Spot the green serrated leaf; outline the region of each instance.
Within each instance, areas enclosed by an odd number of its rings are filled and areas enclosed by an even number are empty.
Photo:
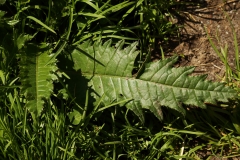
[[[51,58],[51,54],[50,56],[51,51],[48,46],[48,45],[44,43],[38,46],[33,44],[29,44],[25,46],[24,47],[21,51],[20,72],[20,77],[22,77],[21,81],[22,85],[22,92],[23,92],[25,96],[27,101],[26,105],[29,110],[32,114],[34,117],[39,116],[43,108],[44,102],[44,100],[47,100],[50,96],[53,89],[53,86],[52,81],[56,79],[56,76],[51,72],[55,72],[57,69],[55,62],[45,66],[46,62]]]
[[[163,117],[161,107],[166,106],[178,111],[183,114],[185,114],[185,110],[182,106],[182,104],[192,105],[205,108],[205,103],[210,103],[214,104],[218,101],[227,102],[229,98],[236,96],[236,91],[222,83],[215,83],[205,80],[207,76],[189,76],[193,71],[195,67],[184,67],[176,68],[172,67],[179,57],[172,57],[164,60],[146,64],[144,72],[140,75],[138,79],[132,76],[132,71],[134,66],[134,62],[138,53],[136,49],[137,43],[134,43],[123,49],[124,42],[120,41],[115,47],[111,47],[111,40],[104,43],[97,42],[93,44],[88,41],[78,46],[73,50],[71,55],[74,62],[74,68],[76,71],[80,70],[84,76],[90,80],[88,83],[93,90],[92,95],[97,100],[104,94],[105,94],[103,102],[106,105],[126,99],[133,99],[133,100],[124,104],[139,116],[142,121],[144,121],[142,110],[142,108],[149,109],[155,116],[161,120]]]

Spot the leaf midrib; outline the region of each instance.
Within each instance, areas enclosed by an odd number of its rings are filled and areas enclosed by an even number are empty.
[[[133,77],[125,77],[113,75],[96,74],[95,74],[83,73],[82,72],[83,76],[87,77],[91,77],[93,78],[94,76],[105,77],[114,78],[118,78],[128,80],[132,80],[143,81],[147,83],[152,83],[158,85],[164,86],[170,88],[182,89],[189,90],[200,91],[213,92],[217,93],[216,92],[222,93],[223,91],[224,93],[226,92],[231,94],[231,92],[222,90],[221,91],[211,90],[198,89],[192,88],[183,87],[179,87],[171,85],[164,84],[156,82],[150,81],[139,79],[137,79]]]

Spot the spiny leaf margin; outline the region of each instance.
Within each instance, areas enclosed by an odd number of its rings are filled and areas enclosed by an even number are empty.
[[[114,102],[118,102],[127,99],[132,98],[133,100],[125,104],[123,104],[135,112],[143,122],[144,120],[142,108],[149,109],[155,116],[161,120],[163,118],[161,106],[169,107],[185,115],[185,110],[182,106],[182,104],[192,105],[205,108],[205,103],[209,103],[216,104],[217,101],[227,102],[229,98],[232,98],[236,96],[236,91],[222,83],[213,82],[207,81],[205,75],[199,76],[188,76],[194,71],[194,67],[184,67],[174,68],[173,66],[179,57],[172,57],[159,61],[146,64],[144,72],[137,79],[132,76],[132,71],[134,66],[134,62],[138,53],[137,48],[136,50],[137,43],[134,43],[123,49],[124,41],[119,41],[115,47],[111,47],[111,40],[104,43],[100,42],[96,42],[93,44],[89,41],[77,46],[71,53],[72,58],[74,61],[74,70],[81,70],[83,75],[87,78],[90,79],[89,84],[94,91],[92,95],[97,101],[104,95],[103,101],[106,106]]]
[[[41,43],[40,45],[36,45],[30,43],[26,45],[20,51],[20,61],[19,63],[20,73],[19,75],[22,86],[21,92],[24,94],[27,101],[26,106],[32,115],[35,118],[41,115],[42,110],[44,106],[44,100],[45,100],[49,99],[53,90],[53,81],[57,79],[57,78],[54,73],[57,69],[56,62],[56,60],[51,63],[47,65],[46,64],[52,56],[50,47],[45,43]]]

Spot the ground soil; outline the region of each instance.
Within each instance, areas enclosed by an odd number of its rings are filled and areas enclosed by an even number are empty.
[[[211,46],[207,37],[206,31],[207,31],[219,50],[227,44],[228,46],[228,59],[229,65],[233,68],[235,68],[235,52],[233,40],[234,40],[230,23],[226,17],[226,13],[228,15],[234,28],[236,33],[237,33],[238,45],[240,44],[240,0],[225,0],[225,2],[222,0],[192,0],[191,2],[195,2],[201,5],[189,5],[181,11],[180,10],[178,15],[171,20],[177,24],[183,26],[180,30],[180,37],[176,40],[171,42],[170,47],[168,45],[168,55],[174,55],[176,54],[181,55],[180,66],[196,66],[194,74],[208,74],[208,80],[220,81],[223,79],[225,71],[225,66]],[[204,26],[207,27],[205,32]],[[186,2],[186,0],[181,1]],[[218,42],[217,37],[219,40]]]
[[[231,68],[235,69],[235,53],[233,33],[230,23],[226,17],[228,15],[237,35],[238,42],[238,46],[240,46],[240,0],[195,0],[188,2],[195,2],[200,4],[199,6],[195,5],[188,5],[186,8],[180,9],[179,14],[175,16],[172,20],[175,24],[183,26],[180,30],[180,37],[172,40],[167,47],[163,49],[167,52],[166,56],[179,55],[182,57],[179,62],[178,66],[195,66],[196,68],[194,74],[208,74],[208,80],[218,81],[222,81],[225,73],[225,66],[211,46],[206,33],[207,32],[210,36],[217,47],[218,50],[228,44],[228,62]],[[202,150],[204,151],[199,151],[198,158],[203,159],[221,160],[221,159],[225,160],[230,159],[235,160],[240,159],[240,157],[224,158],[220,156],[213,156],[211,152]],[[186,0],[178,0],[181,2],[186,2]],[[225,156],[227,157],[228,153],[226,151]],[[177,10],[180,8],[174,8]],[[204,28],[205,25],[206,31]]]

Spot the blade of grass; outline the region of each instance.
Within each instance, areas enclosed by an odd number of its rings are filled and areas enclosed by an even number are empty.
[[[118,104],[126,103],[132,100],[132,98],[128,98],[130,99],[126,99],[115,103],[110,104],[112,105],[105,106],[101,108],[99,108],[96,112],[96,113],[104,110],[113,106],[120,105]]]
[[[215,52],[216,54],[217,52],[217,54],[223,63],[225,61],[224,58],[220,53],[216,46],[213,42],[210,36],[207,31],[206,26],[204,26],[205,31],[207,35],[207,37],[211,45]]]
[[[224,11],[225,16],[226,16],[228,21],[230,24],[232,31],[234,40],[235,54],[235,61],[236,67],[238,74],[238,79],[240,76],[240,71],[239,56],[239,47],[238,49],[239,45],[238,47],[237,35],[231,20],[230,19],[227,13]]]
[[[56,34],[56,32],[52,29],[39,20],[36,18],[32,16],[28,16],[26,17],[34,21],[42,26],[53,33]]]

